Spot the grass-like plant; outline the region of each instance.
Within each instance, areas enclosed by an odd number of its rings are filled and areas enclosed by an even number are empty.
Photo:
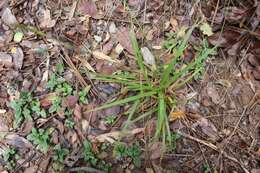
[[[133,31],[131,33],[131,38],[132,46],[135,51],[136,60],[139,67],[139,71],[133,71],[123,72],[111,75],[105,75],[95,74],[94,79],[104,82],[115,83],[121,84],[123,87],[121,91],[125,96],[123,99],[118,100],[114,100],[90,111],[95,111],[108,108],[119,105],[131,104],[132,105],[125,114],[129,116],[125,124],[126,129],[130,124],[143,119],[146,117],[157,114],[157,125],[155,135],[155,139],[162,140],[164,144],[172,139],[172,134],[169,127],[168,119],[168,115],[176,101],[176,95],[170,94],[169,89],[176,90],[202,73],[204,68],[206,58],[214,52],[214,48],[210,48],[209,49],[205,41],[201,49],[196,52],[196,55],[193,61],[187,64],[184,63],[182,58],[184,54],[184,52],[188,45],[188,41],[194,29],[198,25],[194,25],[187,31],[183,37],[173,39],[171,49],[173,56],[169,64],[163,67],[158,64],[156,69],[149,68],[144,62],[140,49],[139,49],[137,40]]]

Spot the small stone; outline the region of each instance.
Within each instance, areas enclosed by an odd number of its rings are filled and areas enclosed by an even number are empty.
[[[94,38],[97,43],[100,43],[102,41],[102,37],[98,36],[99,35],[94,35]]]
[[[114,34],[118,31],[117,30],[116,26],[114,22],[112,22],[109,26],[109,32],[112,34]]]
[[[10,67],[12,64],[12,56],[11,56],[8,54],[4,52],[0,52],[0,64],[2,64],[8,67]]]
[[[155,60],[154,56],[151,52],[147,47],[143,47],[142,49],[141,47],[141,51],[145,62],[150,65],[155,65]]]
[[[14,16],[9,8],[5,8],[3,11],[2,16],[1,18],[4,23],[5,24],[9,26],[10,27],[15,27],[15,23],[16,24],[18,23],[15,16]]]
[[[120,44],[118,44],[115,49],[115,51],[118,55],[121,54],[124,49],[122,45]]]

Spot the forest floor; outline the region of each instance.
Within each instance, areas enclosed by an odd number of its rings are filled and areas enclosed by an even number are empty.
[[[260,173],[260,3],[256,0],[189,0],[183,1],[169,0],[6,0],[0,0],[0,161],[0,173],[16,172],[33,173],[39,172],[44,173],[54,172],[101,173],[107,172],[118,173],[188,173],[192,172],[215,173]]]

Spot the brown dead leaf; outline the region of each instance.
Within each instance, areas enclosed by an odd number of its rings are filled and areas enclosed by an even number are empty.
[[[62,100],[62,104],[64,107],[68,107],[72,109],[72,107],[73,109],[78,101],[78,96],[68,96]]]
[[[197,120],[196,121],[192,126],[194,128],[199,127],[202,131],[205,134],[210,137],[210,139],[214,141],[218,139],[218,131],[214,124],[210,121],[202,116],[198,114],[189,114],[190,117]]]
[[[227,7],[226,9],[226,13],[225,17],[229,22],[233,22],[237,23],[241,22],[242,19],[247,16],[248,13],[245,12],[248,10],[240,8],[234,6],[232,7]]]
[[[19,47],[15,47],[11,49],[12,56],[13,58],[13,62],[16,69],[21,69],[23,65],[24,55],[23,50]]]
[[[158,159],[161,157],[162,157],[163,149],[163,144],[160,142],[155,142],[151,144],[150,143],[149,150],[151,154],[150,158],[153,160]]]
[[[98,60],[96,66],[97,73],[98,72],[102,74],[110,75],[114,73],[114,71],[115,73],[117,69],[116,68],[114,65],[103,60]]]
[[[175,17],[172,17],[170,20],[170,25],[171,23],[172,29],[173,31],[177,31],[178,27],[178,22]]]
[[[238,32],[229,30],[225,30],[225,31],[222,32],[224,33],[218,32],[213,34],[212,36],[208,37],[208,39],[209,43],[215,46],[218,45],[218,47],[228,47],[232,45],[237,42],[239,37],[240,37],[241,34]]]
[[[82,109],[80,105],[78,104],[76,104],[74,110],[73,115],[74,113],[74,116],[78,119],[76,120],[81,120],[82,118]]]
[[[47,157],[46,155],[40,163],[39,166],[39,171],[42,172],[46,172],[48,168],[48,167],[51,157],[49,154]]]
[[[52,102],[57,99],[57,95],[54,91],[54,93],[50,93],[45,95],[40,99],[41,107],[46,108],[47,108],[52,105]]]
[[[249,53],[246,55],[248,62],[249,62],[251,66],[255,67],[260,66],[260,58],[259,58],[253,54]]]
[[[253,169],[252,168],[251,173],[260,173],[260,169]]]
[[[12,56],[11,56],[8,54],[4,52],[0,52],[0,64],[6,66],[7,67],[11,67],[12,65]]]
[[[33,146],[28,140],[23,137],[16,134],[7,134],[4,139],[3,141],[10,145],[15,147],[18,148],[24,149],[25,148],[33,148]]]
[[[102,52],[107,55],[110,54],[113,48],[115,43],[113,39],[111,39],[106,43],[104,44],[102,48]]]
[[[9,129],[7,123],[4,119],[2,115],[0,113],[0,132],[7,132]]]
[[[260,80],[260,66],[256,67],[253,71],[253,75],[256,80]]]
[[[39,19],[38,19],[40,23],[40,27],[43,28],[51,28],[55,26],[56,22],[56,20],[54,20],[51,18],[51,14],[50,10],[41,8],[39,10]]]
[[[24,170],[24,173],[36,173],[38,168],[38,166],[36,165],[29,167]]]
[[[92,17],[94,17],[97,13],[97,8],[95,2],[92,0],[84,0],[80,3],[79,7],[81,8],[79,9],[83,14],[88,15]]]
[[[214,104],[219,104],[219,103],[221,99],[215,86],[213,83],[209,83],[207,86],[207,90],[206,88],[207,92],[208,96],[209,96]]]
[[[117,39],[120,44],[131,54],[134,55],[134,48],[133,50],[130,37],[130,33],[128,29],[124,27],[123,28],[119,28],[117,32]]]

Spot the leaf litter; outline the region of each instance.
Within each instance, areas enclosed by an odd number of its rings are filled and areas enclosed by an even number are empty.
[[[259,57],[259,5],[235,1],[230,6],[221,2],[217,5],[215,1],[192,3],[188,2],[162,1],[95,1],[90,0],[76,1],[62,1],[28,2],[24,1],[0,2],[0,79],[0,136],[1,140],[0,151],[8,151],[7,148],[17,150],[18,158],[11,156],[7,161],[0,155],[0,171],[32,172],[39,169],[45,172],[75,170],[91,170],[107,172],[182,172],[202,172],[206,170],[213,172],[257,172],[259,168],[257,153],[259,153],[259,91],[260,62]],[[157,117],[150,118],[154,113],[147,112],[148,106],[157,107],[156,103],[147,101],[139,105],[131,102],[102,110],[90,111],[104,104],[134,95],[135,91],[128,87],[129,80],[134,83],[130,87],[146,86],[144,77],[134,74],[140,73],[136,59],[136,49],[140,47],[139,54],[145,65],[152,70],[147,76],[160,76],[160,73],[178,52],[174,50],[178,42],[182,40],[190,27],[200,21],[195,19],[203,19],[192,33],[190,43],[184,49],[184,54],[174,68],[174,72],[180,72],[196,59],[201,44],[211,47],[218,46],[217,53],[209,57],[204,68],[200,67],[194,78],[187,84],[181,80],[177,80],[181,87],[171,86],[166,89],[166,116],[171,139],[163,138],[167,141],[152,141],[156,130]],[[130,29],[137,34],[137,48],[132,43]],[[20,128],[13,128],[13,122],[19,118],[23,119]],[[18,100],[24,91],[30,92],[32,96]],[[10,103],[18,99],[15,111],[11,108]],[[153,80],[151,85],[159,88],[157,80]],[[187,81],[192,73],[188,71],[185,76]],[[58,164],[54,157],[65,161]],[[201,8],[201,12],[196,12],[195,8]],[[136,111],[132,105],[137,105]],[[38,129],[32,133],[33,128]],[[19,164],[13,164],[17,160]]]

